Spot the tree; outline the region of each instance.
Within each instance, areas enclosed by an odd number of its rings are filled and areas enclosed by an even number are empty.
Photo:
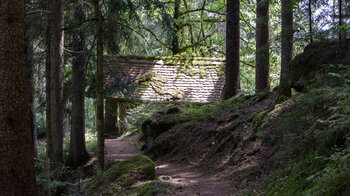
[[[24,1],[18,0],[10,0],[0,3],[0,61],[0,138],[1,143],[0,148],[0,189],[2,195],[37,195],[34,167],[33,150],[33,144],[31,128],[30,109],[30,94],[29,90],[26,64],[25,35],[25,6]]]
[[[104,129],[104,133],[112,133],[116,135],[119,135],[119,128],[115,125],[117,125],[118,113],[118,99],[112,98],[108,98],[106,99],[105,108],[105,114]],[[116,133],[118,134],[115,134]]]
[[[139,47],[137,52],[142,48],[146,48],[144,52],[154,54],[155,52],[159,55],[168,55],[171,50],[172,55],[187,53],[191,55],[199,55],[203,56],[217,54],[223,55],[224,51],[223,45],[224,39],[217,28],[219,24],[224,24],[225,20],[225,1],[221,0],[217,1],[205,1],[171,0],[158,0],[156,1],[144,1],[135,4],[135,8],[141,8],[136,10],[138,15],[137,18],[140,18],[142,23],[138,23],[135,27],[142,31],[137,33],[141,36],[144,44]],[[147,44],[150,46],[144,47],[143,45]]]
[[[173,15],[174,23],[174,29],[173,36],[172,47],[171,47],[173,55],[175,55],[179,53],[179,44],[178,31],[180,27],[179,26],[180,8],[180,0],[175,0],[174,5],[174,17]]]
[[[96,79],[97,85],[96,92],[97,96],[96,105],[96,126],[98,145],[98,161],[99,169],[103,170],[104,168],[104,134],[103,130],[104,126],[104,112],[103,103],[104,99],[103,92],[103,84],[104,80],[103,73],[103,20],[102,15],[100,9],[99,0],[94,0],[94,9],[96,22],[97,42],[97,66]]]
[[[339,19],[339,40],[340,42],[344,39],[343,30],[342,32],[343,21],[342,6],[342,0],[339,0],[338,3]]]
[[[46,139],[47,137],[46,151],[49,163],[50,161],[51,163],[52,153],[53,155],[52,141],[51,120],[51,104],[50,100],[51,96],[50,90],[51,91],[50,85],[51,77],[51,14],[47,14],[47,22],[46,27],[45,42],[46,52],[45,50],[46,56],[45,68],[46,90]],[[47,10],[51,10],[51,0],[47,0]]]
[[[81,27],[78,32],[73,35],[73,39],[72,43],[73,49],[72,77],[72,128],[70,136],[70,148],[69,152],[68,165],[75,166],[73,167],[79,166],[89,160],[89,155],[87,152],[85,144],[85,111],[84,107],[85,81],[85,67],[86,63],[85,46],[85,35],[84,31]],[[82,1],[78,1],[74,11],[74,22],[79,25],[85,21],[85,12]]]
[[[308,3],[308,8],[309,24],[309,29],[310,39],[310,43],[313,43],[313,32],[312,28],[313,30],[312,25],[313,27],[312,22],[312,0],[309,0]]]
[[[256,24],[256,93],[264,92],[270,90],[269,71],[269,0],[257,0],[256,13],[257,13]]]
[[[280,92],[281,94],[286,96],[290,96],[291,94],[290,80],[288,74],[289,65],[292,57],[293,45],[293,3],[288,0],[282,0],[282,45],[281,64],[280,85]]]
[[[239,15],[240,9],[240,0],[228,0],[227,3],[226,36],[226,59],[225,82],[225,86],[223,90],[222,98],[227,99],[237,94],[240,89],[240,71],[239,62],[240,56],[239,57],[240,50],[239,52],[240,46],[240,19]]]
[[[63,0],[51,0],[51,32],[50,63],[50,114],[51,128],[52,140],[52,154],[49,155],[50,159],[53,164],[51,169],[55,169],[59,166],[58,164],[63,162],[63,122],[64,118],[63,95],[63,78],[64,56],[64,35],[63,31],[64,23],[64,6]]]
[[[38,154],[37,143],[37,137],[36,116],[35,112],[34,95],[34,78],[33,65],[34,67],[33,60],[33,55],[34,57],[33,50],[34,50],[32,42],[32,28],[30,22],[30,20],[27,16],[26,21],[26,35],[25,39],[26,43],[26,64],[28,76],[28,81],[30,96],[30,100],[29,98],[30,104],[31,129],[33,141],[34,155],[36,158]],[[29,0],[25,0],[27,5],[31,5],[33,1]]]

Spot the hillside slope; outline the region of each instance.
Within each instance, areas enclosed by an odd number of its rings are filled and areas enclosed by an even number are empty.
[[[213,105],[195,106],[191,105],[179,106],[171,106],[166,109],[155,114],[143,123],[143,138],[146,142],[144,149],[154,158],[171,160],[175,162],[191,164],[202,170],[216,174],[217,178],[230,179],[238,195],[350,195],[350,85],[350,66],[325,66],[314,74],[313,78],[306,86],[306,93],[299,93],[288,99],[279,96],[275,92],[250,96],[238,96],[226,101]]]

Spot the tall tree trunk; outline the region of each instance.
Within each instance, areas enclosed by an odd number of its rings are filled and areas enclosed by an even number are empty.
[[[104,133],[107,134],[119,135],[120,134],[119,129],[117,126],[118,112],[118,99],[112,98],[108,98],[106,99],[105,108],[105,114],[104,129]]]
[[[270,90],[269,71],[269,0],[257,0],[257,4],[256,11],[257,15],[256,24],[256,93],[265,92]]]
[[[308,3],[308,7],[309,23],[309,29],[310,43],[313,43],[313,34],[312,25],[313,27],[312,22],[312,0],[309,0]]]
[[[339,14],[339,41],[342,41],[343,39],[343,32],[341,28],[343,24],[342,8],[342,0],[339,0],[338,4]]]
[[[240,0],[228,0],[227,2],[226,35],[226,55],[225,86],[223,90],[222,97],[223,99],[227,99],[237,94],[240,89],[240,67],[239,63],[240,57],[240,20],[239,16],[240,8]]]
[[[63,163],[63,122],[64,118],[63,85],[63,78],[64,56],[64,38],[63,27],[64,21],[63,14],[64,14],[63,10],[64,0],[52,0],[51,13],[51,70],[50,77],[51,75],[50,84],[50,115],[52,138],[52,150],[51,161],[53,162],[51,170],[58,167],[60,163]]]
[[[34,85],[33,58],[33,48],[31,30],[30,19],[26,17],[26,43],[27,51],[26,49],[27,54],[26,61],[26,65],[28,72],[29,83],[30,100],[29,98],[30,106],[31,127],[31,129],[32,133],[34,153],[34,157],[37,157],[38,153],[37,146],[37,132],[35,111],[34,96]],[[26,5],[31,5],[32,1],[30,0],[26,0]]]
[[[37,195],[36,188],[36,184],[34,168],[33,149],[31,126],[28,81],[26,64],[25,35],[25,3],[21,0],[9,0],[0,2],[0,93],[0,139],[1,143],[0,148],[0,185],[1,195]]]
[[[333,13],[332,22],[335,29],[336,27],[336,21],[335,23],[336,19],[335,21],[336,13],[336,0],[333,0],[333,5],[332,9]]]
[[[104,135],[103,131],[104,123],[104,111],[103,104],[104,98],[103,93],[103,84],[104,80],[103,73],[103,20],[102,15],[100,9],[99,0],[94,0],[94,8],[96,21],[97,43],[97,69],[96,78],[97,86],[96,90],[97,98],[96,102],[97,107],[96,108],[96,126],[98,142],[98,161],[99,169],[103,170],[104,168]]]
[[[69,152],[68,165],[76,167],[81,165],[88,161],[90,157],[86,150],[85,141],[85,110],[84,106],[85,82],[85,66],[86,62],[85,47],[85,36],[84,29],[80,29],[80,31],[75,34],[73,38],[73,49],[72,78],[72,127],[70,137],[70,148]],[[78,24],[84,22],[85,18],[85,12],[82,1],[79,1],[75,7],[74,16],[74,23]]]
[[[46,64],[45,66],[46,92],[46,139],[47,137],[46,151],[48,159],[48,162],[51,162],[51,160],[53,152],[52,141],[51,120],[51,101],[50,103],[51,91],[50,85],[51,77],[51,17],[52,19],[51,14],[47,14],[46,35],[45,34],[46,48]],[[47,10],[51,10],[51,0],[47,0]],[[50,167],[50,164],[47,166]]]
[[[109,19],[115,22],[116,23],[110,24],[107,28],[107,23],[105,27],[105,28],[109,30],[113,35],[114,36],[109,36],[104,38],[106,43],[106,47],[108,48],[108,52],[112,54],[118,54],[119,50],[120,51],[119,43],[118,37],[119,39],[119,25],[115,25],[117,24],[120,18],[118,14],[118,9],[121,9],[115,5],[116,0],[109,0],[110,8],[108,11],[108,16],[107,14],[108,19]]]
[[[283,95],[287,96],[291,96],[291,92],[290,81],[288,73],[289,65],[291,60],[293,48],[293,3],[288,0],[282,0],[282,47],[281,64],[280,85],[280,93]]]
[[[173,55],[175,55],[179,53],[179,37],[178,39],[179,24],[180,8],[180,0],[175,0],[174,5],[174,29],[173,36],[172,49]]]

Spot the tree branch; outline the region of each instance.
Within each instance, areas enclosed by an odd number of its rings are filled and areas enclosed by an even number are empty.
[[[31,15],[39,13],[50,14],[51,14],[51,11],[45,10],[34,10],[36,11],[32,11],[26,12],[26,15]]]
[[[131,29],[133,28],[126,26],[128,25],[124,25],[124,24],[114,20],[106,19],[106,20],[122,26],[125,28],[126,28],[134,32],[143,38],[148,46],[149,46],[149,44],[147,40],[144,36],[144,35],[134,29]]]
[[[76,24],[66,27],[65,27],[61,30],[67,30],[78,27],[82,25],[87,22],[90,22],[98,20],[95,18],[90,18],[92,19],[87,19],[82,22]]]
[[[162,45],[171,50],[172,48],[167,45],[160,40],[154,32],[149,29],[145,27],[143,27],[141,28],[149,32],[150,34],[151,32],[151,34],[156,40],[158,42]]]
[[[195,47],[199,45],[201,45],[199,44],[212,36],[212,34],[211,34],[209,35],[208,35],[203,38],[195,43],[184,47],[180,49],[179,48],[179,53],[181,53],[185,51],[190,48]]]

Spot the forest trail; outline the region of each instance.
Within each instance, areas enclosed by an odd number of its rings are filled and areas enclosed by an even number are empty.
[[[204,172],[205,168],[199,168],[190,164],[178,163],[174,163],[167,160],[155,160],[157,175],[160,181],[170,182],[175,188],[175,189],[172,195],[181,196],[227,196],[234,195],[233,189],[229,182],[224,180],[218,180],[210,171]],[[143,154],[140,150],[140,144],[138,140],[139,136],[135,134],[121,139],[120,138],[114,139],[106,139],[106,160],[107,168],[113,164],[131,157],[132,156],[138,154]]]

